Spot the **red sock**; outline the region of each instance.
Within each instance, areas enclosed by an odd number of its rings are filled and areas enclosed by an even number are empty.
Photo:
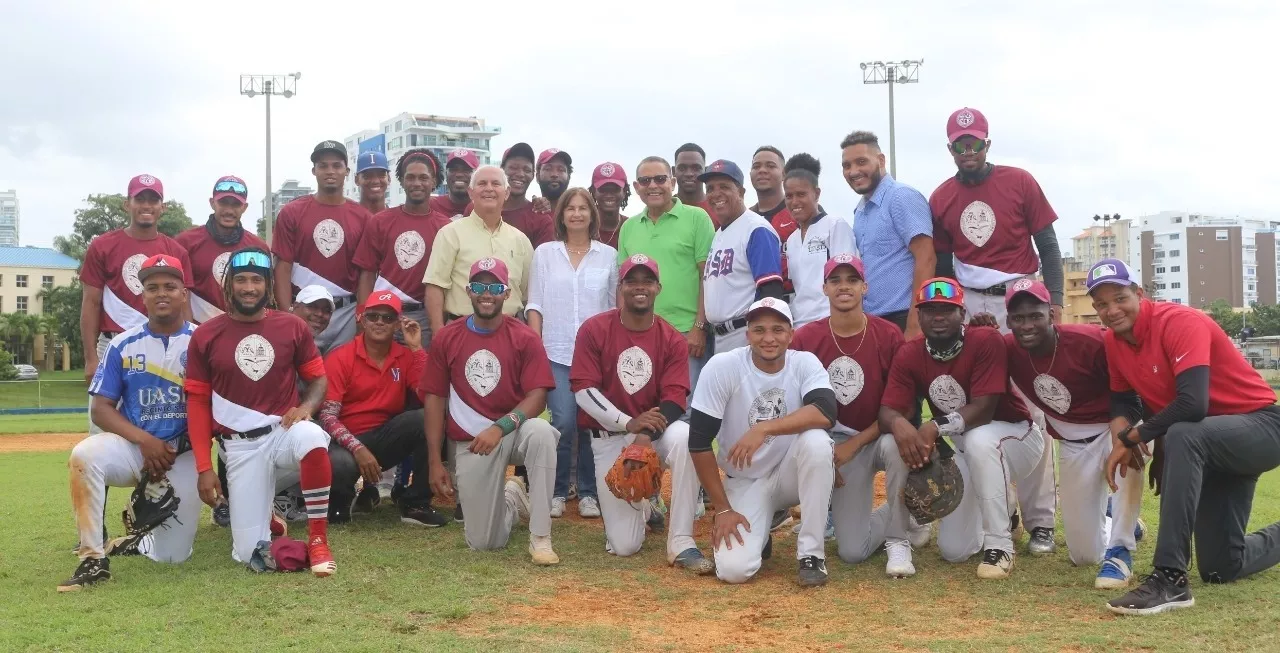
[[[327,541],[327,514],[329,507],[329,498],[332,470],[326,448],[315,448],[305,455],[300,462],[300,484],[303,494],[308,521],[309,539],[320,538]]]

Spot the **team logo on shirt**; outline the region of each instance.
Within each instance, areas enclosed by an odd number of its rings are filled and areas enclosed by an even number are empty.
[[[865,385],[865,374],[861,365],[851,357],[841,356],[832,362],[828,369],[829,377],[837,399],[841,405],[848,405],[859,396]]]
[[[426,247],[424,239],[418,232],[410,230],[402,233],[396,239],[393,247],[397,261],[402,269],[409,269],[421,261],[425,254]]]
[[[482,397],[488,396],[496,387],[500,380],[502,374],[501,363],[493,353],[486,349],[479,349],[468,358],[464,367],[464,373],[468,383],[475,392]]]
[[[398,383],[400,380],[400,367],[390,369],[393,381]]]
[[[236,346],[234,357],[237,365],[246,376],[255,382],[263,378],[273,365],[275,360],[274,348],[267,339],[257,334],[250,334],[242,339]]]
[[[808,253],[826,252],[828,248],[828,244],[826,238],[815,238],[807,244],[806,248]]]
[[[1069,390],[1056,378],[1047,374],[1038,374],[1033,381],[1033,388],[1036,395],[1043,403],[1057,413],[1065,415],[1070,408],[1072,400]]]
[[[965,392],[956,379],[949,375],[944,374],[939,376],[929,385],[928,394],[930,401],[937,407],[946,413],[954,412],[968,403]]]
[[[617,362],[617,375],[627,393],[633,395],[647,385],[652,378],[653,370],[653,364],[649,355],[641,347],[633,346],[620,353]]]
[[[345,240],[345,234],[340,224],[330,217],[319,222],[313,230],[313,239],[319,252],[326,258],[333,256],[342,246]]]
[[[224,252],[214,259],[212,266],[212,274],[219,286],[223,285],[225,275],[231,252]]]
[[[179,357],[180,364],[183,369],[183,374],[185,377],[185,369],[187,365],[187,352],[184,348]]]
[[[996,228],[996,218],[993,210],[990,205],[980,200],[975,200],[966,207],[961,214],[960,221],[961,232],[971,242],[978,247],[983,247],[989,240]]]
[[[142,265],[148,257],[144,254],[136,254],[127,258],[123,264],[122,269],[122,277],[128,289],[136,295],[140,295],[143,289],[142,284],[137,275]]]
[[[760,422],[781,418],[788,414],[785,392],[780,388],[772,388],[765,391],[756,397],[749,408],[748,421],[749,428]],[[775,437],[770,435],[765,440],[762,446],[768,445]]]

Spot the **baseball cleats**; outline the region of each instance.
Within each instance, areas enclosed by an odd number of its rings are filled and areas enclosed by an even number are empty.
[[[598,501],[595,497],[587,497],[580,497],[578,505],[578,512],[580,517],[585,518],[601,518],[601,513]]]
[[[544,536],[531,535],[529,547],[529,551],[533,564],[541,566],[549,566],[558,564],[559,560],[558,556],[552,548],[550,535]]]
[[[763,548],[761,554],[761,561],[767,561],[772,557],[773,549],[773,542],[772,535],[769,535]]]
[[[455,523],[464,523],[464,518],[463,509],[460,502],[456,502],[453,514],[453,519]]]
[[[793,519],[789,509],[784,509],[775,512],[772,516],[771,522],[770,531],[776,531],[792,523]]]
[[[406,524],[431,528],[436,528],[444,526],[450,523],[450,519],[436,511],[430,506],[408,508],[402,511],[401,521]]]
[[[229,505],[225,498],[220,498],[217,504],[212,510],[212,520],[214,524],[225,529],[230,526],[230,514]]]
[[[115,538],[106,543],[104,547],[104,556],[137,556],[141,554],[139,546],[145,536],[143,533],[139,533]]]
[[[977,569],[977,577],[984,579],[1005,579],[1009,577],[1013,566],[1013,554],[997,549],[985,549],[983,553],[983,559]]]
[[[807,556],[800,559],[798,563],[798,584],[803,587],[815,587],[825,585],[829,578],[824,559],[819,558],[816,556]]]
[[[1193,607],[1195,603],[1190,591],[1186,573],[1181,574],[1175,580],[1168,571],[1158,568],[1146,577],[1138,587],[1122,596],[1107,603],[1107,609],[1114,613],[1125,615],[1148,615],[1157,614],[1176,609]]]
[[[1054,529],[1046,527],[1036,527],[1031,529],[1030,536],[1027,547],[1029,553],[1033,555],[1048,555],[1056,552],[1056,544],[1054,540]]]
[[[1108,549],[1104,555],[1104,560],[1095,581],[1095,589],[1117,589],[1127,587],[1132,577],[1132,556],[1130,551],[1122,546],[1116,546]]]
[[[518,477],[509,478],[504,487],[505,500],[509,510],[509,516],[513,527],[521,521],[528,519],[530,512],[530,499],[524,481]]]
[[[695,547],[691,547],[680,553],[671,563],[672,566],[680,567],[690,571],[698,575],[708,575],[714,572],[715,568],[714,564],[710,559],[706,558],[700,550]]]
[[[561,518],[564,514],[566,503],[566,499],[563,497],[553,497],[551,507],[550,516],[553,518]]]
[[[308,545],[308,557],[312,573],[317,577],[327,577],[336,573],[336,563],[327,542],[324,538],[318,536],[311,539]]]
[[[646,520],[646,524],[652,532],[659,533],[664,532],[665,528],[665,505],[660,496],[656,496],[647,500],[648,504],[646,508],[648,511]]]
[[[908,517],[909,520],[907,537],[908,541],[913,549],[919,549],[927,546],[931,538],[932,532],[932,523],[922,525],[916,524],[914,518]]]
[[[367,485],[360,491],[355,500],[352,510],[355,513],[371,513],[381,502],[381,495],[378,487],[373,485]]]
[[[914,576],[916,572],[912,558],[912,546],[907,540],[891,539],[886,542],[886,551],[888,560],[885,569],[886,575],[892,578],[904,578]]]
[[[57,592],[69,592],[78,591],[86,586],[95,584],[110,579],[111,575],[109,562],[108,558],[87,558],[81,562],[71,578],[59,584],[57,588]]]

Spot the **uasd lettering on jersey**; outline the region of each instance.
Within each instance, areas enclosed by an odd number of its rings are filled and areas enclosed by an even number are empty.
[[[139,405],[144,406],[179,404],[185,402],[185,393],[182,387],[174,385],[165,388],[153,387],[147,387],[139,388],[137,398]]]

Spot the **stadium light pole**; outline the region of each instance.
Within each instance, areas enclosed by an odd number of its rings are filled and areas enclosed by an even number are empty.
[[[864,62],[859,65],[863,75],[863,84],[888,84],[889,118],[890,173],[896,180],[896,158],[894,112],[894,84],[918,83],[919,67],[923,64],[923,60],[883,61]]]
[[[265,189],[263,218],[265,222],[265,240],[271,244],[275,215],[271,179],[271,95],[280,95],[287,99],[296,95],[296,85],[301,76],[300,72],[281,75],[240,75],[240,94],[252,98],[257,95],[263,95],[266,99]]]

